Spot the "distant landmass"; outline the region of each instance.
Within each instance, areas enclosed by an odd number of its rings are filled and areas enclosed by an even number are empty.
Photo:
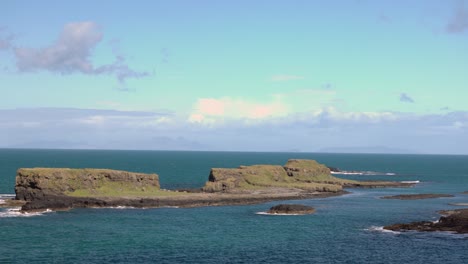
[[[371,146],[367,147],[338,147],[324,148],[317,150],[317,152],[332,153],[370,153],[391,154],[419,154],[415,151],[414,151],[406,149],[392,148],[383,146]]]

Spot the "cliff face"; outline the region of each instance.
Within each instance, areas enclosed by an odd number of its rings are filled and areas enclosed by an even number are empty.
[[[146,174],[104,169],[80,169],[58,168],[26,168],[17,170],[15,191],[16,193],[16,199],[28,201],[39,200],[55,196],[80,196],[84,197],[89,196],[104,197],[108,196],[136,194],[143,194],[160,189],[158,174]]]
[[[261,188],[270,187],[293,188],[302,189],[312,191],[320,191],[337,192],[342,190],[343,180],[331,176],[330,171],[325,165],[320,164],[313,160],[289,160],[284,167],[272,165],[262,165],[242,166],[238,168],[229,169],[221,168],[215,168],[211,170],[209,180],[203,188],[204,191],[211,192],[227,192],[236,190]]]

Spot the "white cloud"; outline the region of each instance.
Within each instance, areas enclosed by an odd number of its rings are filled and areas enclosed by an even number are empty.
[[[125,59],[122,55],[116,55],[114,63],[98,66],[93,64],[92,59],[92,52],[103,38],[103,34],[99,27],[93,22],[87,21],[85,22],[70,23],[65,25],[58,39],[48,47],[36,49],[38,48],[15,47],[14,52],[16,59],[18,68],[20,72],[32,72],[40,70],[44,70],[61,74],[66,74],[79,73],[93,75],[102,75],[100,74],[114,75],[122,85],[127,78],[139,78],[151,75],[147,72],[133,70],[126,64]]]
[[[198,99],[194,106],[194,111],[189,115],[189,122],[213,124],[218,122],[222,122],[226,120],[239,119],[251,119],[255,120],[275,117],[279,116],[283,116],[287,114],[287,106],[278,98],[266,103],[262,103],[240,99],[235,99],[227,97],[221,99],[209,98],[204,98]]]
[[[333,107],[325,107],[327,108],[320,109],[312,113],[313,118],[321,118],[339,123],[347,123],[351,122],[358,123],[374,123],[394,121],[398,120],[400,118],[397,114],[390,112],[344,112],[340,111]]]
[[[12,43],[15,37],[13,34],[9,34],[9,33],[4,34],[2,33],[7,31],[4,28],[0,27],[0,51],[3,50],[7,50],[11,48],[12,47]]]

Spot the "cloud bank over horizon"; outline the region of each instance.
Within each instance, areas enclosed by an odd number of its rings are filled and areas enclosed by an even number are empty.
[[[363,113],[341,112],[332,108],[325,109],[312,113],[296,113],[283,117],[255,119],[255,121],[243,117],[233,118],[228,122],[208,123],[193,122],[190,117],[178,116],[173,113],[58,108],[0,110],[0,148],[66,148],[89,149],[133,149],[166,150],[284,151],[294,151],[313,152],[323,149],[382,146],[382,150],[389,148],[412,150],[419,153],[446,153],[467,154],[468,142],[463,140],[468,130],[468,112],[453,112],[421,116],[404,113]],[[429,146],[426,142],[434,142]]]

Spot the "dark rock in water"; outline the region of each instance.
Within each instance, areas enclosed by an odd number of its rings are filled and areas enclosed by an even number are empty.
[[[445,211],[443,212],[448,214],[448,215],[440,217],[439,221],[434,223],[435,222],[424,221],[408,223],[409,224],[397,224],[386,226],[385,225],[384,229],[395,231],[425,231],[423,232],[432,231],[447,231],[454,232],[462,234],[468,234],[468,209],[459,209],[457,210]]]
[[[341,172],[341,170],[340,169],[336,167],[332,167],[328,166],[328,169],[332,172]]]
[[[468,194],[468,191],[466,191],[461,194]]]
[[[405,195],[385,196],[380,198],[385,199],[392,199],[409,200],[428,199],[435,198],[454,197],[454,195],[446,194],[405,194]]]
[[[312,207],[303,205],[295,204],[280,204],[270,208],[270,210],[266,213],[273,214],[311,214],[315,212],[315,209]]]

